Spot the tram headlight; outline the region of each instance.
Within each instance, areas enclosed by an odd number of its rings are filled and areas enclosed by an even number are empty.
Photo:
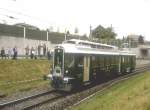
[[[68,70],[67,70],[64,72],[68,74]]]
[[[65,78],[63,79],[65,83],[68,83],[69,78],[68,80],[68,78]]]
[[[48,74],[47,77],[48,78],[52,80],[53,80],[52,74]]]

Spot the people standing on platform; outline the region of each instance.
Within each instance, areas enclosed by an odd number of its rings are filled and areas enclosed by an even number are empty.
[[[28,45],[25,49],[25,54],[27,59],[28,59],[29,53],[29,47]]]
[[[38,53],[38,47],[35,47],[35,53],[34,58],[37,59]]]
[[[40,53],[40,57],[42,57],[44,52],[43,46],[41,46]]]
[[[38,45],[38,56],[42,57],[40,56],[41,50],[41,45]]]
[[[2,47],[1,52],[1,56],[3,60],[4,56],[6,60],[6,57],[4,47]]]
[[[52,59],[51,58],[51,50],[46,49],[48,50],[47,53],[48,60]]]
[[[18,54],[17,48],[16,45],[13,49],[13,59],[15,59],[16,61]]]
[[[12,54],[12,49],[10,48],[8,48],[8,59],[11,58]]]
[[[43,55],[46,56],[46,44],[43,44]]]
[[[5,56],[8,60],[9,59],[8,52],[8,48],[6,48],[5,51]]]
[[[35,54],[35,51],[33,47],[32,46],[31,50],[30,54],[31,52],[30,56],[31,54],[31,59],[33,59]]]

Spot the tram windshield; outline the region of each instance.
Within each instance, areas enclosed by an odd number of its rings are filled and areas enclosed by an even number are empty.
[[[54,54],[54,67],[60,67],[62,70],[63,62],[63,49],[55,49]]]

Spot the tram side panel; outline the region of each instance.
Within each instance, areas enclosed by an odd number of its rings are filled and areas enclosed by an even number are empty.
[[[118,56],[112,55],[93,55],[95,56],[91,56],[91,69],[90,80],[93,81],[99,80],[103,80],[109,77],[112,77],[118,75],[119,67],[118,69],[119,64],[118,63],[119,59],[118,61]]]

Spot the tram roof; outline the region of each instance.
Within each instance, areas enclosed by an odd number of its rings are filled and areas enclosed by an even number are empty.
[[[73,44],[87,46],[91,46],[89,47],[96,46],[107,47],[111,49],[115,49],[118,47],[114,46],[105,44],[93,42],[85,40],[73,39],[69,39],[71,40],[67,40],[62,43],[65,44]]]
[[[63,47],[63,48],[66,54],[67,53],[82,54],[95,54],[99,55],[97,54],[106,55],[136,55],[131,53],[130,53],[126,51],[112,50],[107,50],[94,48],[90,48],[85,46],[76,45],[67,43],[63,43],[63,44],[58,45],[62,47]]]

